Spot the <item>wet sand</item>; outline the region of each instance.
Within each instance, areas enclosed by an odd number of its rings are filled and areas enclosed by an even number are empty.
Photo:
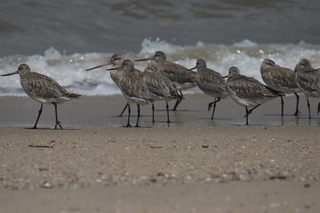
[[[141,128],[124,128],[127,118],[117,118],[125,103],[123,96],[99,97],[84,97],[59,106],[59,117],[65,130],[51,130],[54,120],[53,106],[45,106],[38,130],[25,129],[33,126],[40,105],[26,97],[1,97],[0,160],[0,212],[236,212],[318,212],[320,208],[320,147],[319,116],[313,113],[314,119],[308,120],[305,99],[301,94],[300,114],[297,119],[294,115],[295,97],[285,97],[285,116],[280,117],[280,100],[273,100],[261,106],[249,118],[250,126],[245,126],[244,108],[234,104],[229,97],[217,105],[216,118],[211,122],[211,112],[206,111],[209,97],[199,95],[188,95],[176,112],[170,112],[172,123],[166,124],[165,103],[156,103],[156,124],[151,123],[151,107],[142,107]],[[317,100],[311,99],[312,111],[316,112]],[[131,112],[136,115],[134,106]],[[135,124],[135,116],[131,122]]]

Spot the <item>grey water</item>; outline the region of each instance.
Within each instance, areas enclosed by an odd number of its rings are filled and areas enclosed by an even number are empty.
[[[252,0],[190,0],[178,1],[164,0],[160,1],[152,0],[58,0],[51,1],[45,0],[14,0],[14,1],[0,1],[0,57],[15,55],[26,55],[43,54],[45,50],[52,47],[65,54],[98,52],[99,53],[130,52],[140,52],[143,39],[159,39],[175,45],[193,45],[199,41],[209,44],[221,44],[228,45],[245,40],[266,44],[297,44],[302,41],[311,44],[320,45],[320,0],[270,0],[266,1]]]

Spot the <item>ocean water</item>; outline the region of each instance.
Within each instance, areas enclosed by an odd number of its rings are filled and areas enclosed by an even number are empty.
[[[293,69],[299,60],[303,57],[309,59],[314,67],[320,68],[320,3],[316,1],[285,0],[261,1],[243,0],[195,1],[191,0],[183,1],[162,1],[148,0],[130,1],[88,0],[68,1],[18,0],[1,2],[0,11],[0,74],[16,71],[20,63],[26,63],[30,66],[32,71],[41,73],[51,77],[68,90],[85,95],[104,95],[121,94],[120,90],[115,86],[104,67],[87,73],[85,69],[107,62],[114,53],[121,53],[128,59],[135,59],[152,56],[157,50],[163,50],[167,55],[167,59],[190,68],[194,67],[197,59],[202,58],[206,60],[208,67],[226,75],[230,66],[238,66],[243,74],[254,77],[261,81],[260,70],[261,61],[265,58],[270,58],[280,65]],[[18,75],[7,77],[0,77],[0,96],[24,96]],[[135,62],[136,68],[143,70],[148,62]],[[187,91],[187,93],[201,92],[196,88]]]

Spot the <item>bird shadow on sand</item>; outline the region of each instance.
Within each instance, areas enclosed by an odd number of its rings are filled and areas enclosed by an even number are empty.
[[[80,130],[80,128],[76,128],[68,127],[62,129],[58,128],[57,129],[46,127],[40,127],[40,128],[38,127],[35,129],[31,127],[32,128],[28,127],[30,128],[27,127],[22,128],[28,130],[36,130],[34,131],[39,130],[54,130],[52,131],[57,130],[63,130],[61,131],[67,130],[65,131],[69,130],[67,131],[74,130]]]

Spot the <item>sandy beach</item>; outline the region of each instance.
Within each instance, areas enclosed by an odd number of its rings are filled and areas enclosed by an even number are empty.
[[[151,106],[145,106],[141,108],[142,117],[140,121],[141,128],[123,128],[127,121],[126,112],[123,118],[117,117],[125,104],[124,98],[120,95],[105,97],[85,97],[58,106],[59,117],[65,130],[50,130],[54,122],[54,111],[52,106],[45,106],[38,130],[27,129],[34,124],[40,105],[26,97],[1,97],[0,107],[1,113],[0,138],[0,212],[165,212],[320,212],[320,146],[319,117],[316,113],[317,100],[312,98],[311,103],[313,119],[309,120],[304,95],[300,99],[300,116],[294,116],[295,97],[285,97],[285,116],[280,116],[280,100],[277,99],[266,103],[253,112],[249,118],[249,126],[245,126],[244,108],[235,104],[229,97],[217,105],[214,121],[210,119],[212,113],[207,111],[207,104],[212,100],[203,94],[188,95],[176,112],[170,112],[172,122],[168,125],[166,121],[165,103],[156,103],[156,123],[151,123]],[[131,123],[135,124],[136,110],[133,106]]]

